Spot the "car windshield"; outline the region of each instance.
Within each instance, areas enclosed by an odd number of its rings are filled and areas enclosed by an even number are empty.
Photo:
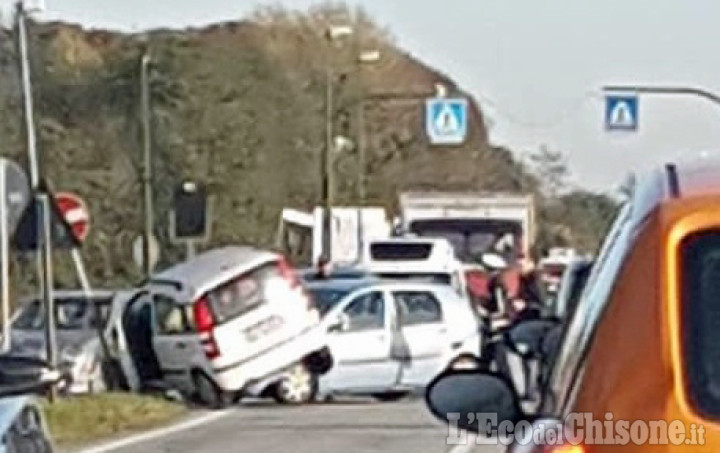
[[[323,317],[329,311],[342,299],[351,292],[345,289],[325,288],[310,288],[308,290],[313,297],[317,308]]]
[[[459,260],[468,263],[476,263],[484,253],[492,251],[501,252],[508,261],[514,262],[518,255],[520,243],[517,238],[521,229],[520,223],[510,221],[469,219],[465,220],[424,220],[414,221],[410,228],[412,233],[422,237],[437,238],[444,238],[450,242]]]
[[[55,316],[58,330],[75,330],[98,327],[98,320],[101,327],[106,324],[111,307],[112,297],[100,297],[92,299],[87,299],[83,297],[63,297],[55,299]],[[45,327],[45,311],[40,300],[34,299],[24,306],[13,323],[13,328],[23,330],[39,330]],[[99,309],[99,316],[94,316],[93,303]]]

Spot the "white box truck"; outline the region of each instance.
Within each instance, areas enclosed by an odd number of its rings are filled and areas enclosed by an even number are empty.
[[[532,195],[522,195],[503,193],[442,192],[406,192],[399,195],[400,221],[404,234],[413,236],[446,238],[452,243],[458,258],[463,262],[470,264],[475,263],[481,254],[496,246],[500,242],[507,242],[512,250],[511,256],[516,258],[522,255],[529,256],[536,234],[534,200]]]

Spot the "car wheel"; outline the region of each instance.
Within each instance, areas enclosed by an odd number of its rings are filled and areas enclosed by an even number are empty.
[[[193,374],[193,380],[196,394],[199,401],[202,405],[215,409],[222,409],[232,404],[234,395],[219,388],[216,383],[203,372],[198,371]]]
[[[124,375],[122,368],[116,360],[103,361],[104,364],[102,372],[106,387],[108,391],[125,391],[129,390],[129,386]]]
[[[317,392],[317,376],[312,373],[303,364],[298,364],[290,369],[274,387],[274,397],[277,402],[285,404],[303,404],[313,401]]]
[[[377,400],[383,402],[393,402],[398,401],[406,397],[410,392],[404,392],[398,391],[396,392],[392,392],[378,393],[371,395]]]

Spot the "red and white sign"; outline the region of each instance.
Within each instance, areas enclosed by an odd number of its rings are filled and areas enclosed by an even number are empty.
[[[90,214],[86,204],[80,197],[74,194],[65,192],[55,194],[55,199],[57,207],[61,216],[70,227],[73,235],[80,242],[84,242],[88,235],[90,224]]]

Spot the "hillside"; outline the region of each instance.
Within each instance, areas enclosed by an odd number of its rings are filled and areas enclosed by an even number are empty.
[[[131,242],[142,230],[140,179],[139,60],[146,46],[153,56],[154,186],[158,235],[161,239],[164,262],[171,262],[179,255],[166,239],[169,202],[173,185],[187,178],[206,183],[214,197],[213,244],[250,243],[268,247],[273,243],[280,209],[284,206],[307,208],[320,203],[320,154],[324,145],[325,73],[329,63],[338,75],[335,129],[354,140],[358,134],[358,100],[364,99],[367,143],[368,203],[393,207],[397,190],[430,188],[460,190],[491,189],[515,191],[536,189],[536,182],[512,156],[508,150],[489,145],[481,109],[471,104],[471,131],[465,146],[432,149],[425,139],[421,98],[434,92],[437,82],[447,86],[451,95],[463,93],[453,81],[395,46],[391,37],[360,12],[328,7],[301,14],[278,10],[263,10],[248,20],[183,31],[157,30],[142,36],[90,30],[64,23],[31,24],[34,79],[43,170],[55,188],[77,192],[87,199],[93,215],[92,232],[84,251],[94,285],[102,286],[135,280],[140,274],[131,263]],[[9,32],[0,37],[0,133],[3,138],[2,153],[25,163],[16,59]],[[341,203],[357,203],[358,155],[352,151],[338,157],[337,198]],[[358,32],[341,45],[329,46],[322,33],[330,23],[351,23]],[[370,66],[357,67],[353,56],[363,49],[380,49],[381,60]],[[60,277],[67,285],[67,270],[61,265]]]

